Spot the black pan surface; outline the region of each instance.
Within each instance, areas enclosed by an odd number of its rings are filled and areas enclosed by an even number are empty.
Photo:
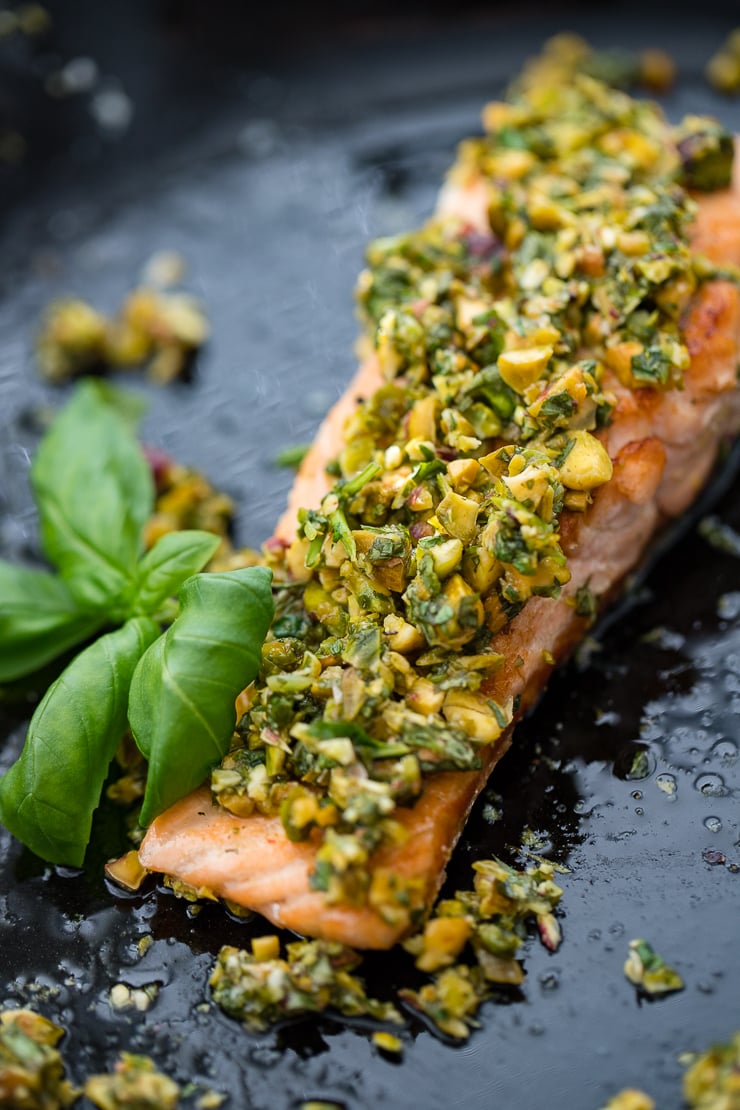
[[[307,440],[353,370],[352,288],[367,238],[417,224],[428,212],[457,140],[478,127],[478,112],[549,33],[574,26],[602,45],[664,45],[676,56],[683,76],[665,104],[670,115],[710,110],[740,131],[740,105],[713,95],[701,78],[701,66],[732,25],[732,7],[648,17],[623,6],[599,13],[590,5],[472,9],[458,17],[336,6],[330,18],[283,12],[254,18],[238,5],[78,3],[52,6],[55,27],[38,43],[0,42],[3,108],[27,139],[26,167],[2,171],[4,210],[0,290],[0,545],[16,558],[34,550],[34,518],[27,487],[28,458],[42,414],[64,394],[40,384],[33,369],[31,336],[44,305],[71,291],[113,310],[156,248],[179,249],[190,262],[189,285],[207,304],[214,332],[189,384],[150,388],[143,438],[204,471],[238,501],[237,538],[254,546],[269,536],[291,477],[272,463],[281,447]],[[480,1028],[462,1048],[445,1044],[410,1017],[400,1064],[378,1055],[365,1029],[326,1018],[307,1020],[265,1035],[249,1034],[210,1005],[206,983],[212,960],[222,942],[243,945],[265,925],[236,922],[211,905],[196,916],[162,889],[125,899],[103,885],[101,861],[125,846],[116,813],[104,807],[84,873],[49,868],[0,833],[0,1006],[31,1004],[66,1027],[64,1050],[73,1080],[110,1066],[121,1049],[146,1052],[179,1081],[228,1091],[234,1107],[291,1108],[313,1098],[351,1107],[448,1107],[594,1110],[623,1085],[642,1086],[664,1107],[679,1106],[680,1053],[729,1036],[740,1024],[740,834],[738,830],[740,683],[740,539],[726,531],[727,551],[712,546],[694,527],[707,511],[740,532],[740,484],[731,477],[715,482],[714,490],[585,654],[556,678],[476,808],[450,870],[450,889],[469,883],[472,860],[493,853],[514,861],[525,829],[536,833],[540,851],[565,865],[561,950],[551,955],[532,938],[525,949],[526,982],[520,994],[485,1004]],[[656,1003],[640,1002],[621,972],[629,941],[647,937],[685,978],[686,990]],[[0,771],[16,757],[33,704],[33,692],[0,695]],[[396,953],[367,959],[364,972],[374,994],[385,997],[415,976],[409,956]],[[99,67],[96,87],[59,99],[48,95],[49,76],[80,55]],[[115,982],[161,988],[149,1011],[114,1013],[107,995]],[[625,777],[640,746],[648,752],[649,775],[638,782]],[[154,942],[141,958],[136,943],[148,933]]]

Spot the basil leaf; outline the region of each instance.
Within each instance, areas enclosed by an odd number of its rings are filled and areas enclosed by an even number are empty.
[[[125,418],[107,403],[94,383],[86,382],[81,385],[40,444],[31,469],[31,478],[39,509],[42,547],[46,555],[59,569],[74,596],[83,604],[104,607],[124,591],[133,577],[140,552],[142,527],[153,509],[153,483],[149,467]]]
[[[0,820],[17,838],[48,862],[81,866],[90,834],[93,813],[98,804],[111,759],[126,728],[126,712],[131,679],[140,657],[159,634],[159,625],[146,618],[138,618],[100,639],[78,655],[48,690],[32,718],[21,756],[0,781]]]
[[[173,597],[186,579],[203,568],[213,555],[221,543],[220,537],[204,531],[184,530],[163,535],[139,563],[138,570],[139,584],[131,604],[131,613],[154,614],[168,598]]]
[[[147,785],[140,821],[147,825],[158,813],[202,783],[213,765],[227,752],[235,725],[235,697],[257,674],[261,660],[261,647],[273,615],[271,572],[262,566],[228,572],[197,575],[187,580],[180,593],[181,613],[165,634],[146,652],[136,669],[131,687],[129,721],[137,744],[149,761]]]
[[[70,591],[60,579],[48,572],[0,561],[0,683],[9,682],[35,671],[74,645],[86,639],[106,622],[103,616],[81,611]]]

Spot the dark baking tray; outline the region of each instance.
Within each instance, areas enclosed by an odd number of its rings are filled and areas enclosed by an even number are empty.
[[[255,16],[239,5],[71,3],[53,5],[55,26],[39,43],[0,42],[2,105],[28,141],[25,166],[1,173],[4,204],[0,314],[0,534],[3,552],[17,557],[34,548],[34,523],[25,478],[40,415],[64,395],[40,384],[33,370],[31,336],[46,302],[71,291],[112,310],[155,248],[178,248],[190,262],[189,284],[207,303],[214,333],[189,382],[157,391],[141,383],[149,402],[144,438],[203,470],[237,499],[239,541],[256,544],[269,536],[291,477],[272,464],[279,448],[308,439],[353,370],[352,286],[367,238],[416,224],[428,213],[457,139],[477,129],[479,110],[549,33],[574,26],[605,46],[665,45],[679,60],[682,81],[665,103],[670,115],[709,109],[740,129],[739,104],[713,96],[700,75],[703,63],[731,25],[732,6],[653,15],[622,5],[605,14],[588,5],[463,8],[454,19],[446,8],[335,5],[318,11],[285,8]],[[214,906],[192,917],[183,904],[157,888],[130,899],[115,896],[101,880],[101,862],[122,840],[115,813],[104,809],[84,874],[47,868],[3,834],[0,838],[0,1005],[32,1004],[67,1027],[64,1050],[74,1080],[111,1065],[120,1049],[144,1050],[177,1079],[227,1090],[235,1107],[296,1107],[307,1098],[331,1099],[347,1107],[519,1107],[523,1110],[594,1110],[623,1085],[643,1086],[666,1108],[679,1105],[680,1053],[726,1037],[739,1025],[738,720],[740,713],[740,567],[737,554],[710,546],[694,526],[711,505],[706,500],[584,656],[556,678],[477,807],[451,867],[451,887],[469,882],[471,860],[493,852],[513,861],[525,827],[537,832],[546,853],[565,865],[562,948],[551,955],[531,939],[524,954],[527,979],[521,993],[485,1004],[480,1028],[462,1048],[443,1043],[412,1017],[400,1064],[375,1052],[365,1030],[322,1017],[256,1037],[206,1004],[208,970],[221,943],[243,944],[264,925],[235,922]],[[90,114],[94,92],[55,100],[45,91],[49,74],[79,55],[96,59],[103,88],[125,93],[134,113],[121,133],[102,130]],[[642,1004],[621,972],[629,939],[644,935],[682,972],[686,991],[659,1002]],[[1,768],[16,756],[33,703],[31,694],[0,700]],[[365,977],[382,997],[413,977],[409,958],[397,953],[367,959]],[[116,982],[161,984],[157,1000],[145,1014],[113,1013],[106,998]],[[731,477],[714,482],[711,512],[740,529],[739,483]],[[639,745],[648,751],[650,777],[636,782],[625,777]],[[139,960],[135,943],[149,931],[155,942]],[[486,804],[503,812],[493,825]]]

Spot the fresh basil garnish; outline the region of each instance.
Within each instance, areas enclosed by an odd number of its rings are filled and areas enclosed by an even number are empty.
[[[146,649],[160,635],[159,625],[147,618],[134,618],[116,631],[103,636],[78,655],[48,690],[33,715],[21,756],[0,781],[0,817],[4,825],[34,852],[49,862],[81,866],[89,839],[93,813],[98,804],[111,759],[126,728],[129,689],[136,665]]]
[[[73,596],[61,579],[47,571],[29,568],[0,561],[0,683],[13,681],[40,668],[73,646],[86,640],[106,623],[105,615],[82,612]]]
[[[151,470],[125,418],[107,401],[93,382],[86,382],[80,386],[41,443],[31,469],[31,479],[39,510],[42,547],[47,558],[56,565],[75,598],[83,605],[105,608],[121,595],[132,580],[142,548],[142,529],[153,508],[154,493]]]
[[[164,635],[151,646],[138,664],[132,683],[128,717],[136,743],[149,762],[146,792],[140,819],[146,825],[162,810],[201,783],[215,763],[226,753],[235,725],[235,699],[241,689],[255,678],[260,664],[262,644],[273,615],[271,572],[261,566],[217,574],[201,574],[188,579],[180,593],[180,614]]]
[[[252,567],[223,574],[198,575],[220,544],[219,536],[191,530],[164,535],[144,557],[143,528],[154,507],[151,471],[132,430],[139,407],[91,381],[83,383],[42,441],[30,473],[39,511],[43,551],[60,574],[0,563],[0,683],[26,676],[107,626],[124,626],[103,636],[79,654],[48,690],[32,719],[22,755],[0,781],[0,820],[18,838],[49,862],[81,865],[109,764],[130,716],[141,749],[152,758],[143,817],[144,821],[199,783],[226,750],[234,725],[234,698],[256,674],[273,611],[270,570]],[[183,584],[180,616],[174,598]],[[174,618],[174,623],[164,635],[161,628]],[[135,673],[136,694],[129,690]]]
[[[138,579],[136,589],[131,602],[131,611],[152,614],[156,613],[167,600],[175,595],[185,579],[201,570],[214,554],[220,543],[220,537],[208,532],[192,530],[164,534],[140,561],[137,574]]]

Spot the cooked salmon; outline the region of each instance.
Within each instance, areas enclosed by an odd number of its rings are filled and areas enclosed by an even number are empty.
[[[483,692],[502,704],[517,697],[517,718],[539,699],[555,662],[565,659],[588,628],[569,600],[586,583],[602,599],[613,595],[667,520],[682,513],[698,494],[714,463],[722,439],[740,430],[740,392],[736,386],[740,344],[740,296],[734,284],[716,280],[700,286],[682,326],[691,359],[681,390],[628,389],[612,376],[606,383],[617,399],[611,424],[600,433],[613,463],[613,478],[597,490],[587,513],[564,512],[561,518],[561,541],[572,577],[558,600],[535,596],[495,638],[491,647],[505,656],[504,666],[484,683]],[[139,849],[142,864],[261,913],[279,927],[364,948],[386,949],[398,940],[409,924],[390,924],[371,908],[328,903],[324,893],[312,889],[309,881],[317,850],[315,841],[290,842],[278,817],[233,815],[213,802],[207,785],[156,818]],[[428,907],[439,890],[448,860],[472,806],[489,775],[512,741],[513,724],[495,741],[481,749],[482,769],[475,772],[444,772],[428,776],[420,800],[394,814],[410,835],[402,844],[379,849],[371,865],[420,882]],[[298,507],[318,507],[331,485],[325,468],[341,446],[344,425],[360,397],[368,397],[383,382],[378,359],[370,355],[323,424],[299,471],[286,509],[275,535],[286,542],[294,537]],[[740,264],[740,182],[733,188],[701,199],[692,239],[697,248],[718,262]],[[488,226],[488,197],[482,182],[473,180],[464,185],[448,184],[441,194],[439,210],[485,232]]]

